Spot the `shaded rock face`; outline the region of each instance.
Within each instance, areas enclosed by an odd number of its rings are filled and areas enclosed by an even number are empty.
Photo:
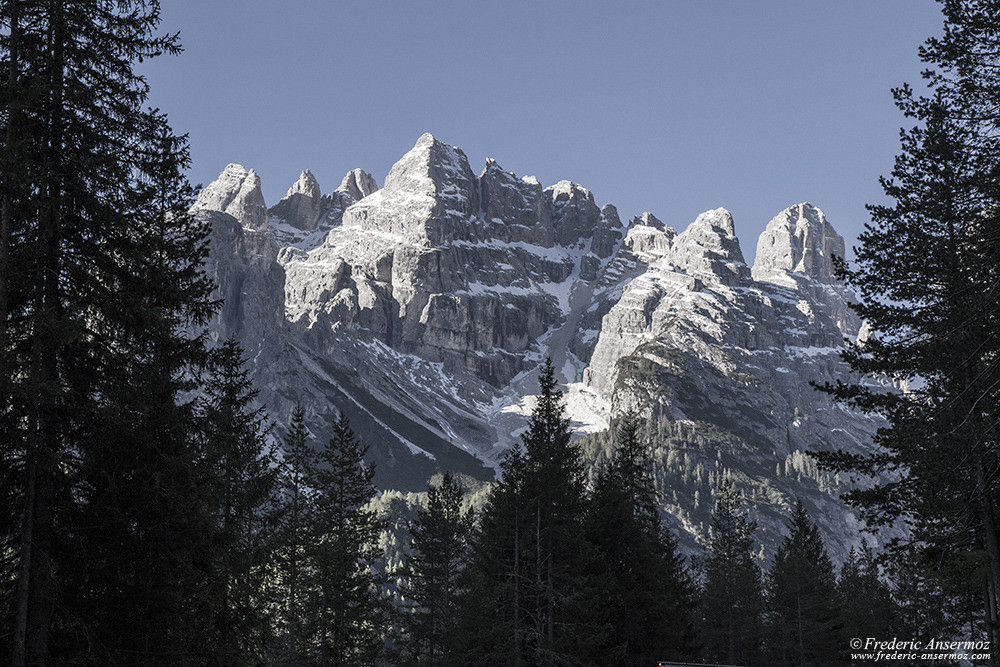
[[[799,498],[807,502],[838,555],[857,542],[857,520],[836,498],[841,481],[825,478],[805,463],[804,450],[821,447],[866,451],[877,424],[832,402],[808,384],[845,378],[848,371],[837,355],[844,338],[858,336],[860,323],[847,306],[854,297],[833,275],[829,254],[842,252],[845,245],[818,208],[800,203],[775,216],[761,237],[753,270],[744,261],[732,216],[724,208],[706,211],[679,233],[649,212],[623,223],[614,205],[598,206],[591,191],[567,180],[545,188],[534,177],[517,177],[491,159],[477,176],[463,152],[426,134],[392,167],[380,190],[371,174],[354,169],[327,195],[307,170],[271,212],[251,206],[260,188],[255,173],[231,165],[199,198],[196,208],[213,222],[211,271],[227,301],[211,335],[239,337],[253,360],[254,376],[273,417],[283,423],[297,401],[306,401],[311,431],[321,434],[334,410],[344,410],[373,443],[381,481],[397,488],[422,489],[431,473],[449,468],[484,478],[524,424],[540,361],[551,356],[564,384],[573,425],[584,432],[605,429],[612,416],[632,409],[673,427],[702,429],[701,447],[684,460],[717,471],[698,477],[706,506],[721,475],[746,482],[770,551],[783,531],[783,511]],[[707,528],[685,504],[699,501],[683,494],[668,509],[692,552]]]
[[[209,329],[211,340],[218,343],[232,337],[240,341],[247,350],[253,348],[271,332],[282,330],[284,323],[284,272],[276,262],[278,247],[271,234],[241,225],[233,215],[213,210],[203,209],[196,213],[198,221],[210,225],[210,255],[205,266],[205,272],[218,286],[212,298],[222,300],[222,305]]]
[[[553,247],[554,237],[550,208],[540,183],[532,177],[519,178],[512,173],[503,171],[495,160],[489,159],[480,177],[481,197],[484,231],[497,241],[508,242],[523,242],[547,248]]]
[[[305,170],[283,199],[269,211],[270,217],[280,220],[299,230],[310,231],[315,229],[319,221],[321,210],[321,196],[320,187],[314,176],[309,170]]]
[[[565,247],[573,246],[592,236],[598,225],[601,210],[596,206],[592,192],[574,183],[565,180],[545,189],[544,193],[547,199],[554,230],[554,242]]]

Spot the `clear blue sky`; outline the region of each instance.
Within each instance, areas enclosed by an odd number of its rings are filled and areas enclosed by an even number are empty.
[[[785,207],[806,200],[820,206],[851,245],[867,218],[864,204],[881,198],[877,177],[890,171],[903,119],[892,104],[890,88],[904,82],[919,83],[918,45],[941,28],[940,12],[934,0],[822,0],[498,1],[165,0],[163,29],[180,31],[186,53],[147,64],[153,103],[168,112],[176,130],[189,133],[193,157],[192,182],[207,184],[231,161],[258,170],[269,206],[277,201],[304,168],[310,168],[328,193],[349,169],[361,166],[381,183],[390,167],[426,131],[464,150],[477,173],[488,156],[520,175],[534,174],[546,185],[568,178],[592,190],[599,205],[613,202],[625,218],[646,210],[681,229],[703,210],[723,206],[732,211],[747,260],[768,220]]]

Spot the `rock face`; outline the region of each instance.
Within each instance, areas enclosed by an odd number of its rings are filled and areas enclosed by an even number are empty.
[[[755,280],[787,281],[789,273],[797,273],[820,283],[830,285],[837,284],[831,259],[834,255],[843,258],[845,254],[844,240],[834,231],[821,210],[807,202],[787,209],[771,220],[758,242],[756,259],[752,275]]]
[[[212,210],[227,213],[237,220],[242,226],[255,230],[265,230],[268,225],[268,214],[261,188],[259,176],[252,170],[247,171],[242,165],[229,164],[216,181],[211,184],[200,194],[194,207],[197,210]]]
[[[283,199],[269,211],[270,216],[286,223],[299,230],[310,231],[315,229],[319,221],[321,210],[321,194],[319,185],[314,176],[309,170],[305,170]]]
[[[802,203],[773,218],[757,247],[777,247],[784,239],[787,251],[759,253],[753,271],[743,261],[730,214],[723,209],[706,212],[675,238],[654,226],[634,225],[629,234],[634,260],[643,273],[627,280],[620,295],[604,316],[583,382],[611,401],[613,413],[631,410],[672,424],[697,424],[705,431],[720,430],[726,437],[717,439],[728,446],[684,457],[719,477],[735,477],[765,497],[793,497],[807,502],[815,519],[831,534],[840,534],[844,525],[857,526],[855,517],[829,495],[839,488],[839,480],[821,474],[803,453],[807,449],[865,448],[876,425],[858,414],[847,411],[808,384],[845,378],[847,370],[838,353],[845,337],[857,337],[860,324],[848,308],[851,293],[836,281],[820,254],[829,248],[844,249],[844,243],[818,209]],[[765,536],[780,536],[785,505],[761,502],[755,508]],[[694,495],[675,504],[676,514],[692,522]],[[815,243],[810,265],[802,262],[810,243]],[[701,523],[707,521],[709,507],[702,506]]]
[[[707,210],[679,234],[648,212],[623,224],[615,206],[598,207],[591,191],[567,180],[545,188],[536,179],[508,173],[492,160],[476,175],[463,152],[426,134],[391,169],[381,190],[369,174],[355,169],[327,196],[307,170],[267,216],[256,175],[231,164],[195,205],[213,224],[211,271],[227,301],[212,335],[237,335],[254,361],[254,376],[273,417],[283,423],[296,401],[305,402],[312,432],[321,433],[334,410],[347,410],[357,431],[373,442],[381,483],[403,489],[423,489],[429,474],[446,468],[488,478],[497,459],[523,426],[540,361],[550,355],[561,375],[573,424],[582,432],[605,429],[613,415],[635,409],[671,432],[696,429],[698,448],[667,452],[661,468],[677,477],[664,502],[690,550],[706,535],[712,492],[723,477],[737,480],[746,490],[770,551],[782,531],[783,513],[798,498],[806,502],[838,556],[857,540],[857,520],[836,498],[842,482],[817,471],[803,451],[827,446],[865,451],[877,424],[832,402],[808,384],[844,378],[848,371],[837,354],[844,337],[857,337],[860,324],[848,307],[853,295],[834,277],[829,254],[843,254],[844,244],[818,208],[800,203],[774,217],[760,239],[754,268],[746,266],[730,213],[724,209]]]

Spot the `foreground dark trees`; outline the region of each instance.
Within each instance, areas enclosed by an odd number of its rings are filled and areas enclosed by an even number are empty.
[[[704,644],[703,657],[717,663],[752,664],[758,662],[762,652],[764,636],[763,618],[764,608],[764,590],[761,569],[754,556],[754,534],[756,526],[741,508],[741,497],[729,481],[719,489],[713,514],[712,531],[702,569],[703,579],[697,617],[700,636]]]
[[[461,485],[447,472],[439,485],[428,488],[426,509],[418,509],[416,520],[411,525],[411,549],[402,573],[407,585],[403,592],[402,614],[407,656],[415,662],[430,664],[448,664],[456,661],[454,636],[461,619],[461,597],[465,589],[463,580],[469,560],[474,524],[472,511],[463,508],[464,492]]]
[[[597,557],[595,590],[598,598],[597,618],[604,633],[598,653],[616,664],[650,664],[659,659],[683,659],[695,656],[694,627],[694,585],[678,552],[676,540],[662,524],[659,499],[655,491],[649,443],[639,437],[639,421],[632,415],[625,415],[617,427],[617,445],[608,468],[599,475],[590,503],[588,530]]]
[[[469,616],[495,618],[497,622],[467,642],[468,658],[525,664],[569,664],[586,656],[604,663],[633,664],[664,657],[693,655],[691,623],[691,585],[671,536],[662,528],[645,444],[638,441],[635,423],[628,419],[620,432],[620,448],[592,495],[584,491],[581,453],[573,444],[550,361],[546,361],[540,373],[540,394],[520,446],[510,451],[502,467],[502,478],[491,491],[481,515],[470,566]]]
[[[204,323],[211,312],[210,284],[199,276],[206,234],[185,215],[191,192],[182,175],[188,161],[185,143],[174,136],[158,112],[144,109],[146,83],[132,71],[135,60],[178,50],[174,38],[157,36],[157,3],[5,1],[0,9],[7,28],[0,42],[4,62],[2,176],[0,192],[0,368],[3,396],[0,424],[4,445],[3,591],[0,601],[5,630],[1,648],[14,665],[45,664],[58,654],[68,660],[104,662],[135,652],[169,656],[184,643],[180,607],[192,581],[190,561],[171,546],[196,532],[197,514],[184,515],[194,484],[189,467],[195,406],[183,397],[206,358],[202,340],[181,333]],[[110,619],[135,618],[134,632],[113,632]]]
[[[315,653],[320,665],[347,665],[372,663],[381,651],[387,609],[381,598],[383,578],[373,571],[382,521],[366,505],[375,493],[373,465],[366,465],[362,459],[367,450],[355,437],[345,416],[341,415],[333,425],[333,435],[326,448],[318,452],[306,480],[315,496],[311,508],[311,539],[306,551],[311,581],[306,598],[309,640],[316,648]]]

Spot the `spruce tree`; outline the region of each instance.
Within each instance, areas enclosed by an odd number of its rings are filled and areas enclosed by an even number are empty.
[[[276,630],[282,637],[276,648],[283,662],[304,661],[306,654],[306,632],[304,624],[308,554],[311,535],[311,518],[314,500],[312,492],[306,483],[315,455],[309,444],[309,433],[305,426],[305,413],[301,404],[297,404],[293,411],[288,431],[283,440],[283,455],[277,482],[277,490],[279,507],[275,539],[278,587],[278,622]]]
[[[651,664],[658,659],[691,659],[695,654],[693,621],[694,601],[693,585],[677,550],[676,540],[661,523],[658,497],[654,485],[649,444],[639,436],[639,422],[633,414],[622,416],[617,425],[617,446],[607,469],[598,476],[590,506],[588,525],[589,539],[596,548],[598,566],[596,603],[603,632],[594,655],[600,662],[639,665]]]
[[[483,628],[464,620],[459,635],[467,660],[497,660],[519,664],[556,664],[570,662],[588,656],[595,642],[597,626],[593,616],[596,600],[593,578],[593,550],[586,540],[586,499],[581,455],[572,440],[550,359],[541,367],[539,396],[519,444],[509,449],[501,465],[501,479],[495,484],[482,511],[475,539],[467,595],[463,595],[463,619],[488,619]]]
[[[810,520],[802,503],[797,501],[789,525],[789,534],[778,548],[773,565],[768,575],[767,608],[768,652],[772,660],[778,664],[800,667],[817,667],[842,664],[841,623],[833,565],[826,551],[817,528]]]
[[[155,616],[122,630],[120,618],[142,616],[175,575],[179,591],[164,601],[161,617],[168,618],[190,589],[189,557],[174,546],[160,553],[160,546],[188,533],[178,498],[188,496],[191,434],[190,406],[177,406],[202,349],[184,344],[184,331],[199,324],[207,308],[209,290],[197,273],[205,239],[183,214],[190,194],[181,175],[187,164],[186,150],[157,112],[144,109],[147,83],[132,69],[136,60],[178,51],[176,36],[158,36],[159,3],[11,0],[0,9],[10,30],[0,37],[0,56],[4,61],[2,176],[0,211],[0,430],[5,441],[6,506],[18,520],[3,522],[3,648],[15,666],[65,660],[77,663],[106,662],[117,655],[179,655],[184,622],[174,620],[152,633]],[[151,388],[146,403],[135,399],[136,382]],[[112,537],[123,541],[117,551],[104,542]],[[146,427],[171,424],[163,435]],[[163,482],[144,495],[149,480]]]
[[[364,457],[368,449],[355,437],[346,415],[342,414],[333,422],[333,434],[327,447],[317,453],[306,481],[315,493],[312,508],[310,545],[307,554],[310,572],[308,598],[305,602],[308,628],[315,651],[315,661],[322,665],[342,665],[369,664],[377,658],[382,647],[387,608],[380,591],[383,578],[372,568],[379,555],[378,538],[384,524],[367,505],[374,495],[374,464],[364,464]]]
[[[742,496],[727,480],[718,490],[703,571],[704,578],[700,593],[698,630],[704,657],[717,663],[752,664],[758,661],[763,637],[763,622],[764,600],[761,569],[754,559],[753,541],[756,525],[741,508]]]
[[[128,335],[134,357],[122,360],[116,371],[120,384],[105,390],[105,401],[77,431],[87,445],[76,450],[75,503],[65,516],[67,529],[79,538],[69,545],[76,557],[61,566],[60,595],[66,608],[74,609],[75,623],[60,626],[54,652],[78,663],[147,655],[179,660],[200,648],[203,629],[188,609],[201,590],[194,554],[207,526],[207,508],[198,504],[198,480],[193,464],[197,456],[197,422],[192,392],[198,385],[193,371],[209,362],[202,336],[180,337],[175,332],[206,321],[213,307],[205,298],[212,286],[200,275],[199,264],[204,252],[204,229],[186,214],[193,192],[179,174],[179,164],[186,163],[186,147],[167,132],[164,119],[152,116],[144,180],[136,184],[134,216],[147,218],[144,243],[150,252],[132,267],[136,275],[161,289],[132,296],[136,316],[147,320]],[[137,619],[123,629],[117,619],[121,618]]]
[[[269,427],[264,409],[255,405],[257,393],[245,372],[242,350],[232,338],[218,350],[218,362],[207,383],[203,402],[203,459],[205,500],[214,511],[213,542],[210,546],[211,571],[206,594],[211,620],[212,634],[208,648],[214,660],[223,665],[237,665],[260,660],[267,653],[270,630],[268,584],[273,563],[274,493],[277,470],[272,449],[268,443]]]
[[[525,624],[527,592],[526,557],[522,531],[525,524],[524,491],[525,458],[520,444],[516,443],[505,454],[500,463],[500,479],[491,486],[472,537],[470,563],[464,572],[462,591],[459,600],[459,626],[455,635],[455,650],[465,663],[508,662],[517,665],[526,664],[525,647]]]
[[[847,558],[842,565],[837,584],[843,619],[842,636],[847,638],[864,637],[883,637],[906,636],[906,630],[899,621],[900,611],[892,597],[892,592],[887,582],[882,579],[872,551],[867,545],[863,545],[859,551],[852,547]]]
[[[877,452],[868,456],[843,453],[827,454],[822,459],[828,467],[869,477],[875,483],[847,496],[863,509],[870,525],[890,523],[901,517],[910,525],[912,539],[903,549],[932,549],[934,560],[962,562],[975,553],[987,565],[988,579],[977,583],[983,591],[983,610],[992,611],[994,628],[998,603],[996,582],[1000,580],[1000,528],[998,520],[1000,489],[998,359],[1000,336],[996,298],[1000,275],[1000,131],[994,93],[1000,88],[995,55],[1000,44],[995,22],[1000,3],[995,0],[945,0],[942,4],[946,21],[942,37],[928,40],[919,53],[928,67],[923,74],[931,91],[921,97],[906,85],[894,91],[898,107],[916,126],[901,133],[901,149],[890,177],[881,180],[891,204],[870,206],[872,221],[860,237],[856,264],[842,273],[861,296],[857,312],[871,325],[872,335],[848,349],[848,360],[860,376],[882,376],[908,385],[905,392],[887,392],[866,383],[830,387],[838,397],[884,417],[889,424],[876,435]]]
[[[440,486],[429,486],[426,510],[420,509],[411,527],[411,546],[403,572],[406,583],[403,593],[410,608],[404,618],[406,641],[411,656],[417,663],[435,665],[454,663],[457,656],[453,650],[454,635],[459,624],[459,600],[462,590],[464,571],[467,565],[473,524],[472,511],[462,511],[463,489],[450,473],[445,473]]]
[[[525,452],[521,532],[519,538],[523,551],[525,594],[523,603],[527,613],[522,618],[525,650],[536,664],[549,664],[565,660],[584,651],[594,632],[586,624],[588,584],[586,578],[590,553],[585,537],[586,500],[582,459],[579,449],[571,443],[572,434],[555,378],[551,359],[546,359],[540,371],[538,396],[526,429],[521,437]]]

